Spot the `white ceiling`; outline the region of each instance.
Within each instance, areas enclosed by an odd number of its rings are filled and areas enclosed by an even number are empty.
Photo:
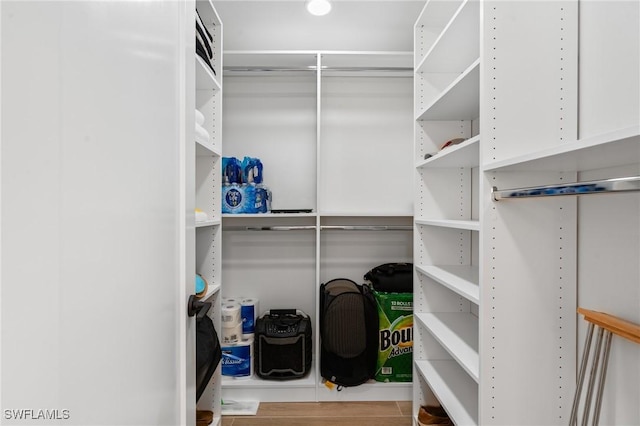
[[[425,2],[424,0],[332,0],[333,6],[332,11],[324,17],[311,16],[305,9],[305,0],[213,0],[224,25],[224,50],[326,50],[413,51],[413,26]]]

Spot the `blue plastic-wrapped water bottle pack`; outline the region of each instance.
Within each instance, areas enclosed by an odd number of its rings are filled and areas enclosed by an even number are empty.
[[[242,161],[235,157],[222,157],[222,213],[248,214],[257,213],[266,213],[270,211],[270,205],[271,193],[267,187],[263,184],[263,166],[259,158],[245,156]]]

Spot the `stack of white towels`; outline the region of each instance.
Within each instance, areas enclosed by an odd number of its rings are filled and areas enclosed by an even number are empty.
[[[211,139],[209,133],[204,129],[203,125],[205,121],[205,117],[199,110],[195,109],[195,138],[197,142],[207,145],[211,145]],[[196,207],[195,214],[195,218],[196,222],[203,222],[209,220],[209,215]]]
[[[210,136],[203,126],[205,119],[204,115],[200,111],[196,109],[195,112],[195,137],[197,142],[209,145],[211,144]]]

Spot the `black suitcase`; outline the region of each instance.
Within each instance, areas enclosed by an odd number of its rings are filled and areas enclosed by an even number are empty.
[[[271,310],[257,319],[255,327],[255,372],[259,378],[274,380],[286,380],[304,377],[310,371],[312,359],[312,330],[310,317],[299,310],[291,309]]]
[[[409,293],[413,292],[413,263],[386,263],[375,267],[369,271],[364,275],[364,279],[371,283],[371,287],[378,292],[386,292]]]

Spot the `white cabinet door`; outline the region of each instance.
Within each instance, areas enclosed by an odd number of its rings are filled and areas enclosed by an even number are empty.
[[[1,365],[0,424],[130,425],[178,425],[193,422],[194,392],[193,388],[194,322],[186,316],[187,283],[193,283],[193,257],[186,248],[193,243],[193,195],[186,192],[187,185],[185,88],[185,2],[150,2],[4,1],[0,4],[1,26],[1,218]]]

